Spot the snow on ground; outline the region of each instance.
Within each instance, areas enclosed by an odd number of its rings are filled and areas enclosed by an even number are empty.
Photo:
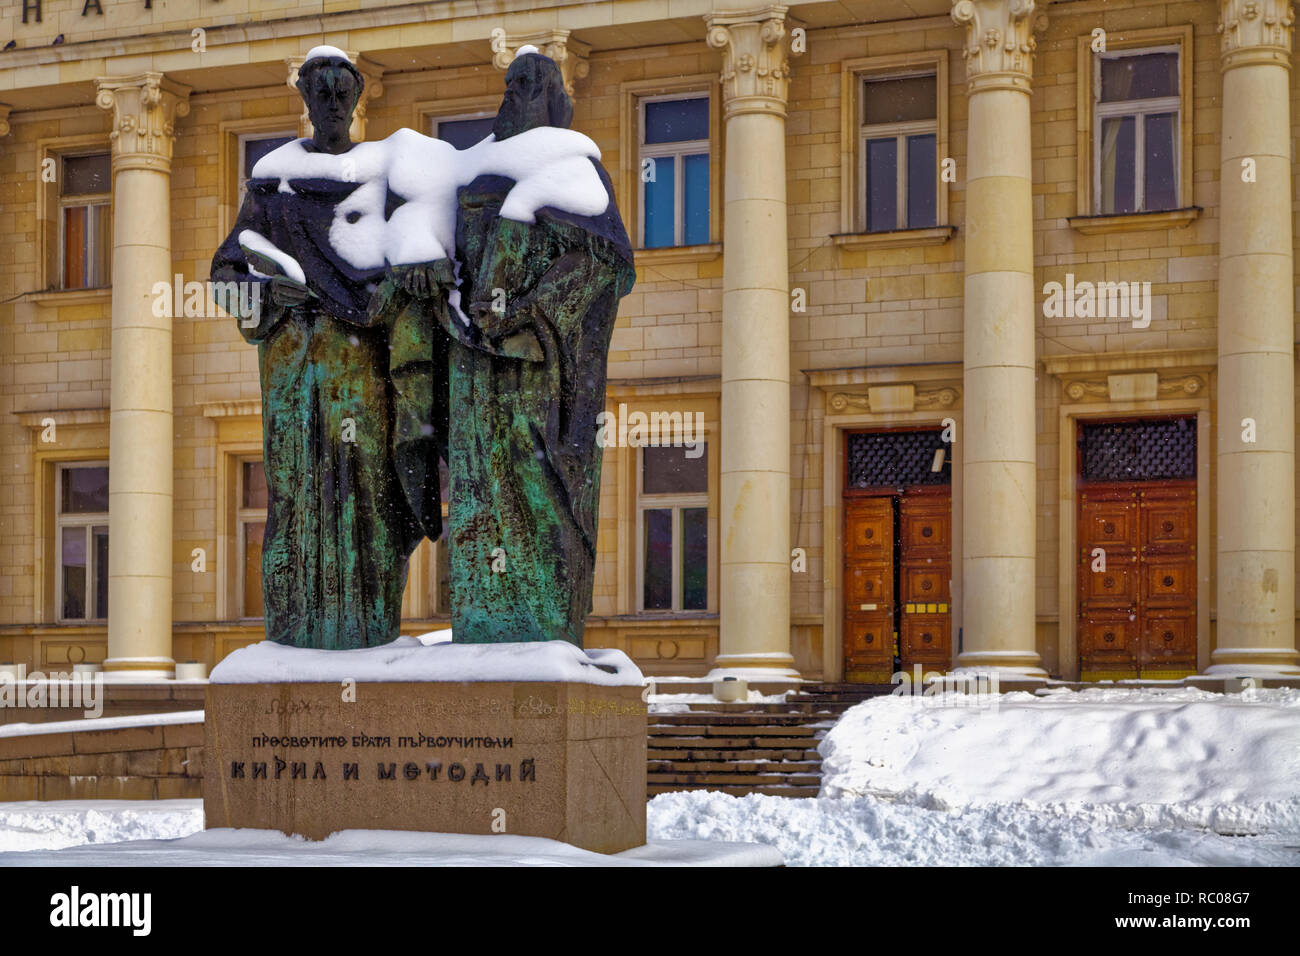
[[[1300,865],[1300,690],[1258,690],[1227,696],[1186,688],[1109,688],[986,696],[975,707],[973,697],[882,697],[849,709],[821,742],[824,775],[820,798],[801,799],[694,792],[659,795],[649,803],[650,834],[659,839],[753,840],[774,845],[792,865]]]
[[[132,840],[165,840],[187,836],[203,828],[202,800],[174,799],[153,801],[132,800],[34,801],[0,803],[0,854],[13,851],[56,850],[81,845],[115,843]]]
[[[1262,690],[1224,696],[1188,688],[1148,689],[1113,686],[1091,690],[987,696],[975,708],[968,698],[876,698],[849,710],[821,743],[825,774],[821,796],[810,800],[686,791],[657,796],[648,803],[648,847],[609,859],[535,838],[352,831],[314,844],[263,831],[203,831],[200,801],[0,804],[0,865],[275,865],[284,864],[497,865],[634,865],[701,862],[710,849],[734,865],[757,862],[753,853],[707,840],[775,847],[789,865],[1300,865],[1300,690]]]
[[[782,861],[769,846],[711,841],[652,841],[645,846],[607,856],[548,839],[505,834],[486,836],[370,830],[346,831],[317,842],[272,831],[219,829],[204,831],[202,803],[197,800],[162,801],[76,801],[0,804],[0,866],[622,866],[774,866]]]

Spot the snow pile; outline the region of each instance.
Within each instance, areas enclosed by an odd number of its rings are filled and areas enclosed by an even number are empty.
[[[813,798],[796,799],[757,795],[738,797],[704,791],[659,794],[648,803],[648,832],[652,840],[696,840],[755,841],[777,848],[789,866],[1189,866],[1300,865],[1300,833],[1243,838],[1190,829],[1131,827],[1131,822],[1109,808],[1034,809],[1022,804],[975,806],[943,811],[869,797],[847,799]]]
[[[122,800],[27,802],[0,803],[0,851],[54,850],[81,845],[115,843],[131,840],[164,840],[188,836],[203,828],[204,817],[201,801],[177,799],[156,801]]]
[[[361,682],[564,682],[611,686],[641,686],[645,682],[640,671],[624,652],[612,649],[582,649],[565,641],[486,644],[424,643],[439,632],[424,637],[402,637],[386,645],[350,650],[324,650],[294,647],[266,641],[236,650],[220,662],[211,672],[210,683],[221,684],[287,682],[291,683],[356,681]]]
[[[823,797],[873,796],[935,809],[1020,803],[1032,807],[1106,807],[1121,826],[1183,825],[1231,832],[1300,831],[1300,689],[1268,689],[1227,696],[1189,688],[1159,690],[1113,687],[1033,695],[1023,692],[998,695],[995,708],[937,707],[942,698],[881,697],[849,709],[819,745],[823,760]]]
[[[140,827],[118,806],[118,829],[101,831],[132,841],[103,846],[104,840],[55,852],[40,852],[69,844],[20,846],[0,827],[0,866],[478,866],[778,866],[783,861],[770,846],[709,841],[656,841],[618,854],[602,855],[550,839],[505,834],[479,835],[373,830],[345,830],[318,842],[267,830],[204,829],[201,801],[174,800],[165,812],[138,814]],[[100,811],[89,805],[108,801],[89,801],[84,804],[0,804],[2,808],[44,806],[58,808],[51,814],[28,814],[32,819],[92,817]],[[20,811],[10,816],[36,827]]]
[[[687,713],[691,712],[691,704],[726,704],[711,694],[692,693],[662,694],[651,693],[648,698],[649,713],[660,714]],[[772,695],[764,695],[756,690],[749,690],[745,703],[784,703],[790,692],[783,692]]]
[[[254,166],[252,178],[279,180],[279,192],[293,192],[290,180],[319,179],[358,184],[337,206],[329,231],[330,246],[347,262],[357,269],[377,269],[389,264],[421,263],[449,257],[455,249],[456,191],[484,173],[503,176],[516,181],[502,205],[502,217],[531,224],[538,209],[550,206],[579,216],[596,216],[606,211],[610,199],[593,161],[601,158],[600,149],[584,133],[556,127],[538,127],[498,143],[492,135],[461,151],[446,142],[403,127],[381,141],[359,143],[341,154],[308,151],[309,138],[290,141],[262,157]],[[385,217],[389,191],[407,202]]]

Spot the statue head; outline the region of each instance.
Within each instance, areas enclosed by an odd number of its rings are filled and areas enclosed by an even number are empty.
[[[573,110],[571,101],[565,89],[560,69],[553,59],[533,51],[532,47],[522,47],[505,74],[506,90],[493,127],[495,138],[499,141],[537,127],[546,126],[568,128],[572,120]]]
[[[364,88],[364,81],[361,74],[342,51],[331,47],[317,47],[310,52],[299,70],[296,85],[306,105],[314,131],[313,139],[318,146],[326,149],[341,146],[345,148],[351,144],[349,133],[353,114]]]

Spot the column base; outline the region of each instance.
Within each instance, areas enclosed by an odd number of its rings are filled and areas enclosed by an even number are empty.
[[[1205,676],[1220,678],[1245,677],[1300,677],[1300,652],[1286,648],[1221,648],[1214,651],[1211,656],[1212,664],[1204,670]]]
[[[958,654],[957,665],[953,673],[975,674],[984,673],[997,676],[1000,681],[1046,681],[1050,676],[1041,666],[1041,658],[1036,652],[1014,651],[970,651]]]
[[[769,653],[735,654],[721,655],[715,658],[714,666],[705,679],[712,681],[728,676],[732,676],[752,681],[780,681],[784,680],[801,681],[801,676],[794,666],[794,658],[788,653],[773,652]]]
[[[118,681],[153,681],[174,679],[175,671],[175,662],[171,658],[155,657],[124,657],[107,659],[101,664],[106,679]]]

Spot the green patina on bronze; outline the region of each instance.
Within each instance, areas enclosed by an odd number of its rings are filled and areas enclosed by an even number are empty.
[[[458,192],[455,259],[394,267],[374,277],[351,274],[330,256],[320,262],[320,236],[309,244],[311,198],[329,208],[356,185],[308,183],[286,198],[278,190],[253,184],[235,229],[214,260],[213,279],[248,279],[247,252],[237,246],[242,229],[255,229],[301,260],[313,256],[320,272],[341,271],[329,281],[308,269],[306,287],[280,276],[265,283],[270,302],[245,338],[259,344],[269,505],[263,571],[268,638],[308,647],[347,648],[386,642],[396,637],[408,558],[421,534],[436,538],[443,532],[437,462],[446,460],[450,474],[449,537],[453,639],[470,643],[565,640],[580,646],[593,587],[601,461],[596,422],[604,404],[607,353],[619,302],[635,281],[630,251],[611,196],[607,214],[592,221],[542,209],[532,224],[499,215],[512,181],[485,175]],[[554,61],[527,54],[512,63],[494,130],[498,141],[541,125],[567,126],[573,112]],[[354,97],[342,116],[337,105],[353,71],[337,65],[312,71],[302,87],[316,130],[317,148],[343,153]],[[341,432],[346,418],[355,424],[354,442]]]

